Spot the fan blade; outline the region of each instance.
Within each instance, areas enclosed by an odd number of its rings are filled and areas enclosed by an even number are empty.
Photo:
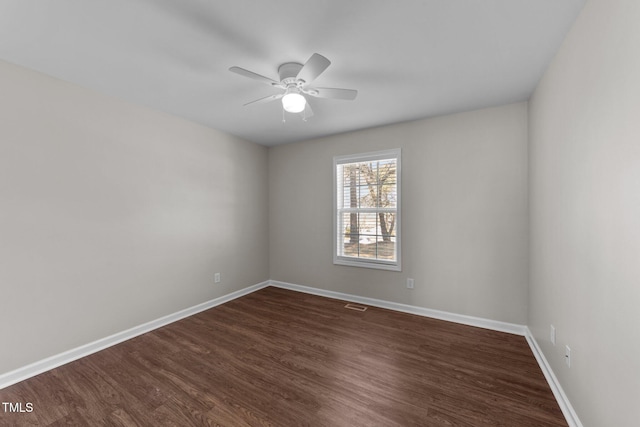
[[[309,59],[303,66],[296,77],[296,79],[304,81],[304,85],[310,84],[314,80],[332,63],[329,60],[320,54],[314,53]]]
[[[314,113],[309,103],[307,102],[305,106],[304,114],[304,118],[303,118],[306,122],[306,118],[307,119],[314,116]]]
[[[334,88],[315,88],[305,88],[304,93],[308,94],[315,97],[348,100],[354,100],[358,94],[357,90]]]
[[[250,71],[236,66],[234,66],[229,68],[229,71],[233,72],[240,75],[256,80],[266,83],[273,86],[277,86],[281,83],[269,78]]]
[[[285,94],[277,94],[275,95],[269,95],[269,96],[258,99],[245,104],[242,106],[247,106],[253,104],[257,104],[269,102],[275,100],[282,98]]]

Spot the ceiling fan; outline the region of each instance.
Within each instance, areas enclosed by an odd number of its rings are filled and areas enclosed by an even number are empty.
[[[285,63],[279,66],[278,70],[280,82],[237,66],[230,67],[229,71],[233,72],[246,77],[266,83],[284,91],[281,93],[268,96],[249,102],[243,105],[263,103],[281,99],[284,111],[295,113],[305,112],[306,118],[314,114],[306,100],[305,95],[321,98],[352,100],[357,97],[357,90],[347,89],[313,87],[309,85],[332,64],[327,58],[315,52],[304,65],[293,62]]]

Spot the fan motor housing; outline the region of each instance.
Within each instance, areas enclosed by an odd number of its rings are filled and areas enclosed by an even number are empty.
[[[289,63],[285,63],[281,65],[278,69],[279,77],[280,77],[280,81],[286,84],[290,83],[294,83],[296,81],[296,77],[304,65],[297,63],[291,62]]]

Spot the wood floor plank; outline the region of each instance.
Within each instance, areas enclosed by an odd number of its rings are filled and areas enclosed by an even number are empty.
[[[518,426],[553,427],[568,426],[524,337],[371,307],[363,312],[345,309],[346,302],[276,288],[268,287],[1,390],[0,402],[33,402],[32,413],[0,413],[0,426],[40,425],[187,426],[434,426]]]

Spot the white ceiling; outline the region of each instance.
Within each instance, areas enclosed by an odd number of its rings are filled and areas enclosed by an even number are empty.
[[[527,100],[586,0],[275,0],[265,1],[233,0],[4,0],[0,1],[0,58],[119,98],[160,110],[269,146],[375,126],[520,101]],[[358,89],[359,93],[355,102],[313,98],[309,101],[316,115],[304,123],[298,115],[287,114],[284,125],[280,101],[243,107],[244,103],[278,92],[275,88],[227,71],[235,65],[278,80],[277,66],[286,62],[304,62],[316,51],[333,62],[315,82],[317,86]]]

